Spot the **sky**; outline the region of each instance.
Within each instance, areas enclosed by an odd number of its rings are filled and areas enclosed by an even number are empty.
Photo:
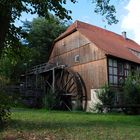
[[[73,21],[78,20],[80,20],[106,29],[114,32],[118,34],[120,34],[124,31],[128,32],[127,33],[127,37],[135,41],[140,44],[140,0],[112,0],[114,5],[115,5],[117,13],[116,14],[117,18],[119,21],[119,23],[118,24],[108,25],[104,18],[101,16],[94,13],[94,6],[91,2],[91,0],[79,0],[79,1],[76,5],[70,4],[66,6],[67,8],[72,10],[73,13],[72,14]]]
[[[117,18],[119,21],[119,23],[118,24],[108,25],[104,18],[101,16],[94,13],[94,4],[91,3],[92,0],[78,0],[78,3],[74,4],[70,2],[69,2],[64,6],[68,9],[72,11],[71,18],[72,16],[72,22],[75,22],[73,21],[78,20],[101,27],[114,32],[118,34],[120,34],[124,31],[128,32],[127,33],[127,37],[135,41],[140,44],[140,0],[112,0],[112,1],[116,8],[117,13],[116,14]],[[37,17],[37,15],[32,16],[28,14],[23,13],[21,18],[19,19],[23,21],[27,20],[31,21],[34,17]],[[16,21],[16,25],[20,25],[20,21]]]

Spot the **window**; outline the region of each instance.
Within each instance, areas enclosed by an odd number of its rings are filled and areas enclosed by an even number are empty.
[[[109,83],[112,84],[118,84],[118,80],[117,77],[118,79],[117,74],[117,61],[112,59],[109,59]]]
[[[129,50],[130,51],[139,58],[140,58],[140,52],[130,48],[128,48]]]
[[[77,55],[75,57],[75,62],[79,62],[80,61],[80,57],[81,56]]]
[[[109,80],[109,84],[112,85],[121,85],[124,81],[125,79],[128,75],[130,69],[130,65],[127,63],[121,62],[114,59],[108,59],[108,68]]]
[[[137,66],[136,70],[139,72],[140,72],[140,66]]]

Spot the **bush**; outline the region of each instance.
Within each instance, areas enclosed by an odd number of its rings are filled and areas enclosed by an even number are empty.
[[[140,112],[140,74],[135,74],[133,75],[129,75],[125,81],[124,86],[123,84],[124,100],[124,106],[126,106],[126,108],[124,108],[125,112],[129,114],[139,114]]]
[[[2,129],[7,123],[10,118],[10,113],[11,115],[10,111],[10,107],[8,106],[9,96],[6,96],[4,92],[5,91],[0,91],[0,129]]]
[[[10,109],[9,104],[10,100],[10,96],[6,95],[5,88],[6,84],[10,83],[9,82],[9,78],[8,80],[6,77],[0,75],[0,129],[2,129],[7,123],[10,118]]]
[[[100,102],[98,102],[95,106],[95,110],[97,110],[99,112],[105,112],[103,111],[110,112],[112,109],[113,104],[114,106],[115,100],[115,92],[110,88],[111,87],[106,85],[102,87],[97,93],[97,98],[98,98]]]
[[[67,96],[63,96],[59,95],[59,91],[57,91],[54,93],[53,94],[52,90],[47,90],[47,92],[44,97],[43,99],[44,107],[50,110],[68,110],[68,108],[63,104],[63,100],[66,100],[66,98],[63,98]]]
[[[51,90],[47,90],[47,92],[44,97],[43,100],[44,107],[50,110],[55,109],[56,109],[56,107],[58,104],[57,97]]]

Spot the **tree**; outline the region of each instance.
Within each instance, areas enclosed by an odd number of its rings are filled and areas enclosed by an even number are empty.
[[[68,14],[72,11],[66,10],[63,6],[63,4],[66,4],[66,0],[56,0],[58,1],[52,0],[29,0],[31,1],[27,0],[1,0],[0,3],[0,41],[0,49],[1,51],[4,46],[4,43],[6,39],[6,37],[11,39],[11,41],[15,42],[16,39],[16,43],[19,38],[21,34],[22,36],[20,28],[16,28],[14,24],[14,21],[20,17],[22,12],[30,13],[33,14],[37,13],[40,16],[48,17],[49,15],[49,11],[53,11],[55,14],[56,15],[62,19],[66,18],[70,20],[70,16]],[[69,0],[74,3],[77,1],[75,0]]]
[[[10,79],[11,82],[17,82],[21,74],[25,72],[25,70],[33,65],[39,64],[42,63],[47,62],[48,58],[48,55],[50,51],[53,40],[61,33],[66,29],[66,25],[68,25],[64,22],[63,22],[56,17],[52,15],[51,14],[49,19],[42,18],[40,17],[35,19],[31,22],[26,21],[25,23],[24,21],[24,26],[22,32],[22,33],[27,34],[26,37],[26,42],[25,44],[23,39],[22,41],[22,45],[18,44],[21,46],[17,47],[12,47],[12,45],[10,41],[8,40],[6,43],[1,55],[0,62],[1,67],[0,68],[0,76],[3,76]]]
[[[111,4],[110,5],[111,0],[92,0],[93,3],[95,3],[95,7],[94,12],[102,15],[103,16],[104,16],[108,23],[110,25],[114,23],[116,23],[114,24],[118,23],[118,20],[117,20],[115,15],[116,11],[115,6]]]
[[[25,35],[21,33],[21,28],[19,28],[15,27],[14,23],[17,18],[18,20],[22,13],[23,12],[34,14],[36,13],[40,16],[47,17],[49,17],[49,12],[51,11],[55,13],[55,15],[62,19],[66,19],[64,18],[70,19],[69,13],[71,13],[71,11],[64,8],[64,4],[66,4],[66,0],[23,0],[1,0],[0,3],[0,52],[3,49],[6,38],[12,42],[13,46],[18,46],[19,42],[19,39]],[[114,15],[115,11],[115,7],[112,5],[110,5],[110,0],[92,0],[92,1],[96,6],[95,11],[96,13],[100,13],[101,15],[105,16],[108,21],[109,24],[116,23],[117,21]],[[69,0],[73,3],[77,2],[79,0]]]
[[[32,51],[32,64],[36,65],[37,64],[43,63],[48,61],[48,57],[51,49],[52,44],[54,40],[55,39],[63,32],[66,30],[67,24],[67,23],[62,21],[55,16],[52,15],[51,14],[49,19],[44,19],[46,18],[40,17],[35,19],[34,18],[32,22],[27,22],[29,21],[24,22],[24,32],[28,34],[27,37],[27,41],[26,41],[28,46]]]
[[[12,82],[17,82],[21,74],[25,72],[26,68],[27,67],[23,64],[28,63],[28,64],[31,62],[29,62],[32,56],[32,52],[31,52],[30,48],[29,48],[25,46],[21,46],[17,48],[13,48],[10,46],[5,46],[2,52],[2,54],[0,60],[0,66],[1,64],[0,71],[0,77],[2,77],[8,79],[9,79],[10,84]],[[3,80],[5,81],[4,78]]]
[[[8,102],[10,101],[8,97],[9,96],[6,96],[4,92],[0,89],[0,130],[4,128],[5,124],[9,121],[11,113],[10,110],[10,106],[9,108]]]

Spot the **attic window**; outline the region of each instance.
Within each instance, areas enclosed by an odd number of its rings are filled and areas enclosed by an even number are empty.
[[[79,62],[80,61],[80,57],[81,56],[77,55],[75,57],[75,62]]]
[[[132,53],[139,58],[140,58],[140,52],[130,48],[129,49],[128,47],[129,51],[131,51],[131,53]]]

